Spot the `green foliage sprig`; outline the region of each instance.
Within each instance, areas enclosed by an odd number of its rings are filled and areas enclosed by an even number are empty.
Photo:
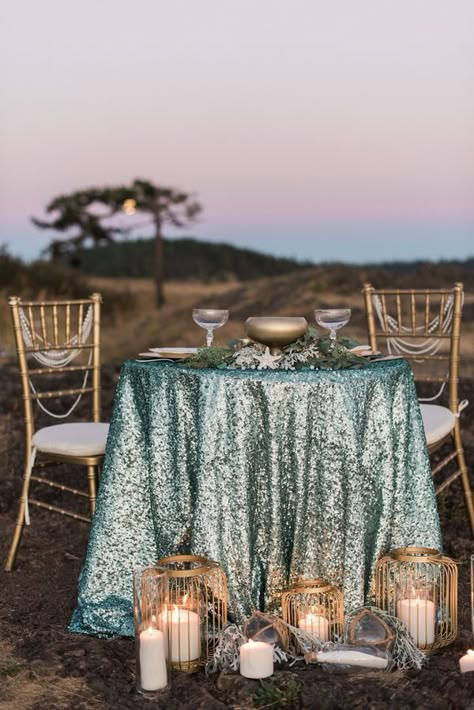
[[[234,350],[229,347],[211,346],[213,347],[199,348],[196,353],[182,361],[182,365],[195,369],[208,369],[223,368],[232,362],[234,354]]]
[[[319,338],[315,330],[309,329],[305,335],[282,349],[281,355],[277,357],[270,356],[264,345],[257,343],[252,343],[242,346],[240,341],[234,341],[226,347],[220,347],[200,348],[197,353],[182,361],[182,365],[194,369],[220,369],[228,367],[232,369],[261,369],[286,370],[309,369],[338,369],[359,367],[366,363],[366,359],[359,356],[349,350],[357,344],[348,338],[342,338],[334,343],[327,337]]]
[[[278,677],[268,681],[260,681],[259,687],[252,698],[252,708],[271,708],[275,710],[282,710],[286,708],[294,710],[303,707],[301,699],[302,682],[295,676],[293,675],[288,678],[286,675],[284,678]]]
[[[305,334],[296,341],[283,348],[282,363],[282,369],[300,369],[304,368],[317,369],[341,369],[351,367],[359,367],[368,361],[350,350],[359,344],[346,336],[333,342],[329,337],[319,337],[317,332],[310,327]]]

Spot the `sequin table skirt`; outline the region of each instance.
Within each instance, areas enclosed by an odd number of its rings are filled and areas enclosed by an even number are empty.
[[[194,370],[170,363],[128,361],[123,366],[117,392],[87,556],[79,580],[78,606],[70,623],[70,631],[100,635],[133,635],[132,569],[170,554],[187,553],[203,554],[219,562],[227,573],[230,616],[239,621],[256,609],[264,610],[278,606],[282,588],[297,577],[322,577],[344,589],[346,609],[370,602],[372,576],[377,558],[392,547],[415,545],[440,548],[440,529],[422,422],[411,369],[403,359],[369,364],[361,369],[280,372],[272,371]]]

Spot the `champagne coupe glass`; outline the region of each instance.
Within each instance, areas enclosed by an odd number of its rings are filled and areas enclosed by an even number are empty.
[[[207,341],[207,347],[211,347],[213,342],[213,330],[222,326],[227,322],[229,315],[229,310],[209,309],[200,309],[196,308],[192,310],[192,318],[197,325],[207,330],[206,343]]]
[[[330,339],[332,343],[332,347],[334,347],[337,336],[337,331],[343,327],[349,322],[351,315],[351,309],[315,309],[314,314],[316,323],[323,328],[330,331]]]

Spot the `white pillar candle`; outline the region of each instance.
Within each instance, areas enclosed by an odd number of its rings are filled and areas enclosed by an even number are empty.
[[[386,669],[388,664],[388,659],[359,651],[345,650],[335,650],[333,651],[324,651],[316,653],[316,659],[318,663],[339,664],[343,664],[362,667],[378,669]]]
[[[139,654],[140,664],[140,684],[142,689],[148,691],[155,691],[166,687],[167,683],[167,672],[165,656],[165,641],[163,632],[150,626],[147,630],[140,632]]]
[[[417,598],[413,599],[402,599],[397,602],[397,617],[405,624],[413,639],[414,643],[418,646],[423,647],[433,644],[435,639],[435,604],[431,601],[426,599]]]
[[[259,679],[270,677],[273,673],[273,646],[264,642],[255,642],[249,639],[248,643],[243,644],[240,648],[240,674],[246,678]]]
[[[323,642],[328,641],[329,639],[329,622],[327,618],[321,615],[309,613],[299,619],[298,624],[299,628],[313,635]]]
[[[175,606],[168,618],[168,632],[170,637],[171,657],[171,662],[187,662],[199,659],[201,654],[200,629],[199,617],[198,614],[184,607],[179,607]]]
[[[474,672],[474,650],[468,650],[466,654],[461,658],[459,662],[460,666],[460,671],[463,673],[470,672]]]

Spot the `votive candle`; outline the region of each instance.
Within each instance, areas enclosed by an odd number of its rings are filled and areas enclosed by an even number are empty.
[[[243,677],[255,679],[262,679],[273,675],[273,646],[267,643],[250,640],[240,647],[240,673]]]
[[[462,657],[459,662],[460,668],[461,673],[474,672],[474,650],[469,649],[466,654]]]

